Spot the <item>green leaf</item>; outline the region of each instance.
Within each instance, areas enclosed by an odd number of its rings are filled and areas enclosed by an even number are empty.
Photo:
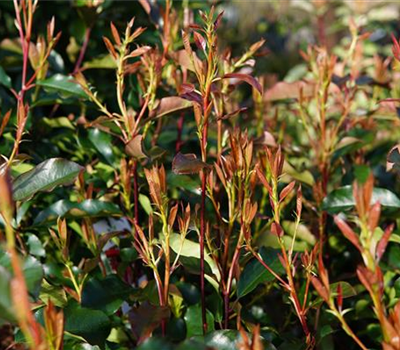
[[[7,88],[11,88],[11,79],[7,74],[3,68],[3,67],[0,66],[0,84],[1,84],[7,87]]]
[[[36,295],[40,294],[39,293],[40,287],[44,274],[43,268],[40,262],[36,258],[29,256],[24,260],[23,267],[23,271],[25,278],[26,284],[29,291],[30,292]]]
[[[153,209],[152,208],[150,199],[145,195],[141,193],[139,195],[139,203],[140,203],[142,207],[145,211],[147,215],[151,215],[153,213]]]
[[[345,298],[353,297],[353,296],[357,295],[357,294],[356,290],[352,287],[350,283],[344,281],[341,281],[337,282],[330,284],[330,290],[332,291],[332,295],[335,296],[337,295],[337,290],[339,283],[340,283],[342,290],[342,297]]]
[[[115,156],[112,147],[112,140],[111,135],[106,133],[102,131],[97,128],[91,128],[88,133],[88,137],[94,147],[97,151],[110,165],[114,165],[115,161]]]
[[[80,307],[78,304],[74,303],[64,309],[65,321],[65,331],[82,337],[91,344],[103,347],[106,340],[111,330],[110,320],[105,313],[99,310],[94,310]]]
[[[30,232],[28,237],[27,242],[29,249],[29,253],[34,256],[43,257],[45,257],[46,253],[41,242],[38,237],[34,235],[31,233]]]
[[[120,251],[120,255],[121,261],[126,262],[132,262],[136,260],[138,256],[137,250],[134,248],[122,248]]]
[[[259,284],[272,281],[276,278],[258,261],[254,257],[245,267],[241,274],[238,284],[237,291],[238,299],[246,295],[255,289]],[[260,252],[259,252],[264,262],[275,272],[279,275],[283,273],[284,269],[281,264],[278,257],[278,251],[270,248],[261,247]]]
[[[400,145],[397,145],[391,149],[387,157],[387,161],[386,166],[387,170],[391,170],[393,169],[400,170]]]
[[[304,183],[310,186],[313,186],[315,182],[313,176],[310,171],[306,170],[298,171],[290,164],[286,161],[284,163],[283,169],[282,182],[288,182],[288,183],[293,180],[296,180]]]
[[[75,127],[67,117],[49,118],[45,117],[41,119],[41,122],[51,128],[64,128],[72,130],[75,130]]]
[[[354,168],[354,174],[355,178],[359,183],[364,184],[367,180],[369,176],[370,172],[370,168],[366,165],[364,164],[360,164],[362,165],[355,165]]]
[[[22,266],[23,272],[28,290],[32,295],[37,296],[39,293],[41,282],[43,278],[44,274],[43,268],[41,264],[37,259],[32,256],[28,255],[23,261]],[[1,249],[0,251],[0,267],[7,269],[12,276],[13,273],[9,254]]]
[[[168,339],[169,339],[174,342],[180,342],[185,340],[186,334],[186,324],[184,320],[185,319],[173,317],[169,320],[168,319],[167,328],[167,332],[166,332]]]
[[[203,339],[199,339],[189,338],[191,339],[186,339],[185,341],[180,343],[175,349],[176,350],[207,350],[211,349],[205,344],[204,345]],[[213,348],[212,348],[213,350],[215,349]]]
[[[395,295],[398,299],[400,296],[400,277],[396,279],[394,283]]]
[[[73,350],[101,350],[101,348],[99,346],[95,345],[93,346],[87,343],[80,343],[82,344],[78,344],[73,347]]]
[[[186,323],[187,331],[187,338],[197,335],[202,335],[203,333],[201,307],[200,303],[189,307],[186,312],[184,318]],[[206,309],[206,314],[207,326],[209,331],[214,331],[214,317],[210,311]]]
[[[319,333],[319,338],[321,339],[329,335],[330,334],[334,333],[336,331],[330,326],[332,325],[324,325],[321,329]]]
[[[194,178],[187,175],[181,175],[177,176],[172,173],[168,173],[170,174],[167,174],[167,182],[169,186],[182,188],[189,191],[199,194],[200,182],[199,183],[198,177]]]
[[[315,236],[313,235],[306,225],[300,223],[297,228],[296,237],[298,240],[302,240],[306,242],[312,246],[315,244],[316,240]],[[292,221],[286,220],[282,221],[282,226],[285,232],[293,236],[296,230],[296,223]]]
[[[182,236],[173,232],[170,236],[170,246],[175,254],[180,254],[180,262],[189,270],[194,273],[200,273],[200,244],[186,239],[182,243]],[[205,267],[207,275],[212,273],[219,281],[220,275],[218,268],[215,263],[206,251],[205,254]]]
[[[355,201],[353,195],[353,186],[349,185],[340,188],[333,191],[325,198],[323,202],[322,209],[332,213],[339,212],[351,208],[355,206]],[[381,205],[390,208],[400,208],[400,199],[392,192],[386,189],[382,188],[374,188],[371,201],[371,205],[379,201]]]
[[[83,169],[83,167],[73,162],[60,158],[51,158],[41,163],[31,170],[18,176],[13,183],[13,196],[15,201],[22,201],[30,198],[38,192],[45,191],[50,191],[60,185],[67,185],[73,183],[78,175]]]
[[[65,290],[62,287],[58,286],[52,285],[45,280],[47,279],[44,279],[42,283],[39,298],[41,300],[48,305],[48,301],[51,300],[54,304],[55,306],[60,307],[64,307],[67,303],[67,298]]]
[[[145,341],[139,346],[134,349],[139,350],[156,350],[154,349],[161,350],[171,350],[175,349],[175,347],[168,343],[165,339],[155,337],[151,337]]]
[[[207,346],[214,349],[223,350],[235,350],[239,348],[239,344],[243,341],[239,331],[233,330],[218,330],[208,334],[204,336],[204,341]],[[277,350],[274,346],[267,341],[261,338],[262,344],[262,348],[265,350]],[[251,334],[248,334],[248,337],[251,338]],[[198,339],[197,337],[194,339]]]
[[[72,95],[83,98],[87,98],[87,96],[80,85],[74,82],[73,78],[60,74],[56,74],[51,77],[47,79],[43,80],[37,80],[36,85],[40,86],[48,90],[54,90],[62,94]]]
[[[95,58],[90,61],[84,62],[83,67],[85,70],[90,69],[113,69],[117,68],[117,66],[116,62],[110,54],[106,54],[108,55],[100,56]]]
[[[201,299],[200,300],[201,296],[199,289],[194,284],[190,284],[185,282],[180,281],[176,283],[176,285],[181,293],[185,301],[188,305],[193,305],[199,303]]]
[[[40,225],[44,223],[49,223],[56,220],[59,217],[73,218],[96,217],[112,216],[121,215],[121,212],[118,206],[112,203],[93,199],[88,199],[79,203],[66,200],[60,200],[56,202],[49,207],[40,212],[34,220],[34,225]]]
[[[123,282],[120,278],[115,275],[109,275],[102,279],[94,278],[90,279],[85,285],[82,292],[82,299],[81,303],[82,307],[100,310],[109,315],[113,314],[119,309],[123,302],[129,298],[129,294],[134,291],[130,286]]]
[[[12,302],[10,290],[11,276],[8,270],[4,267],[0,265],[0,321],[9,321],[11,322],[15,321],[14,312],[12,306]]]

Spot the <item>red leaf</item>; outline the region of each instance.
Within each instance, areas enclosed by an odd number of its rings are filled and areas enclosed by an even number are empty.
[[[372,286],[376,283],[376,279],[373,273],[370,271],[365,267],[361,265],[357,267],[357,275],[360,281],[368,291],[371,294],[373,294],[373,290]]]
[[[252,75],[237,73],[230,73],[223,76],[222,79],[226,79],[231,78],[240,80],[245,82],[249,84],[255,88],[261,95],[263,91],[262,87],[258,81],[258,80],[251,76]]]
[[[115,42],[119,47],[121,44],[120,36],[118,32],[118,31],[114,25],[113,22],[110,22],[111,31]]]
[[[368,219],[368,225],[371,232],[372,235],[374,231],[378,224],[381,212],[381,204],[378,202],[376,202],[370,209]]]
[[[112,56],[113,56],[116,60],[118,56],[115,50],[113,45],[109,39],[105,37],[103,37],[103,40],[108,50]]]
[[[284,233],[283,229],[282,228],[278,223],[274,222],[273,222],[271,226],[271,233],[278,237],[282,237]]]
[[[183,154],[179,152],[174,158],[172,164],[172,171],[176,174],[180,175],[185,174],[193,174],[198,173],[205,168],[209,168],[211,166],[197,158],[195,154]]]
[[[287,196],[293,189],[295,185],[295,181],[293,181],[287,185],[280,193],[280,196],[279,200],[280,202],[284,200]]]
[[[178,96],[168,96],[170,97],[165,97],[161,99],[156,109],[152,110],[149,115],[150,118],[157,118],[174,112],[192,107],[192,103],[186,99],[184,99]]]
[[[385,230],[383,235],[376,248],[376,257],[379,262],[380,260],[383,255],[385,251],[392,232],[394,228],[394,224],[390,224]]]
[[[311,281],[314,287],[317,292],[322,298],[325,302],[329,303],[329,293],[318,278],[314,276],[312,276]]]
[[[197,47],[201,50],[205,52],[206,52],[206,42],[202,35],[195,31],[194,32],[194,40]]]
[[[224,13],[224,11],[220,12],[222,13],[219,13],[215,21],[214,22],[214,30],[216,31],[218,28],[220,24],[222,17]]]
[[[6,126],[7,125],[11,115],[11,110],[7,111],[3,117],[0,128],[0,136],[2,135]]]
[[[256,167],[256,172],[261,182],[267,189],[270,195],[272,192],[272,190],[270,185],[264,175],[259,168],[260,167]]]
[[[149,337],[154,330],[158,327],[163,319],[168,319],[170,315],[169,307],[163,306],[154,306],[146,302],[137,307],[132,308],[129,314],[129,320],[131,324],[133,333],[139,344]]]
[[[191,56],[192,54],[192,50],[190,44],[190,37],[188,33],[186,31],[182,31],[182,35],[183,43],[185,49],[188,55]]]
[[[394,56],[396,60],[400,61],[400,41],[397,41],[397,40],[392,32],[391,36],[393,41],[392,51]]]
[[[356,234],[350,227],[347,223],[338,216],[335,216],[334,220],[336,224],[339,228],[345,237],[361,252],[362,250],[358,236]]]
[[[149,51],[152,48],[149,46],[141,46],[131,52],[126,58],[132,58],[140,56]]]
[[[246,111],[247,109],[247,107],[243,107],[243,108],[238,109],[230,113],[229,113],[217,118],[217,120],[225,120],[237,115],[242,112]]]
[[[144,153],[143,146],[143,139],[142,135],[138,134],[130,140],[125,146],[125,152],[130,156],[136,159],[147,158],[146,154]]]
[[[297,81],[292,83],[284,82],[279,82],[271,88],[267,90],[264,97],[266,101],[273,101],[285,99],[300,99],[300,89],[304,97],[310,97],[314,94],[315,84],[303,81]]]
[[[300,218],[302,210],[302,194],[301,185],[299,185],[297,192],[296,209],[296,216]]]

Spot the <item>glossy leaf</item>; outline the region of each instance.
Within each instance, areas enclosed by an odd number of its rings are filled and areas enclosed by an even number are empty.
[[[169,343],[164,339],[153,336],[145,341],[137,347],[134,349],[139,350],[155,350],[153,349],[162,350],[173,350],[177,347]]]
[[[80,85],[75,82],[72,77],[70,77],[60,74],[56,74],[49,78],[44,80],[40,80],[36,82],[37,85],[42,87],[51,91],[56,91],[62,94],[71,95],[76,96],[82,98],[87,98],[87,96]]]
[[[73,304],[64,309],[65,319],[65,331],[82,337],[90,343],[90,344],[104,347],[105,342],[111,330],[111,325],[109,319],[104,312],[81,307],[77,304]]]
[[[217,330],[204,335],[204,343],[209,347],[214,348],[220,350],[235,350],[239,349],[242,342],[242,337],[239,331],[233,330]],[[276,350],[276,348],[268,341],[262,338],[261,337],[262,349],[267,350]],[[249,333],[248,337],[251,339],[251,335]],[[199,336],[194,339],[199,339]]]
[[[7,74],[3,68],[3,67],[0,66],[0,84],[1,84],[8,88],[11,88],[11,79]]]
[[[19,201],[27,200],[39,192],[48,191],[53,190],[56,186],[72,184],[75,180],[79,173],[84,168],[76,163],[60,158],[51,158],[41,163],[29,171],[17,177],[13,182],[13,196],[14,200]]]
[[[108,164],[113,165],[115,162],[115,157],[112,146],[112,139],[110,135],[102,131],[97,128],[91,128],[88,133],[88,137],[94,147],[102,157],[106,160]]]
[[[36,297],[39,293],[40,287],[44,274],[43,267],[37,259],[32,256],[28,255],[25,259],[22,260],[22,268],[27,288],[30,294],[34,295]],[[9,254],[4,251],[0,250],[0,267],[6,268],[12,277],[13,273]]]
[[[197,304],[189,307],[186,312],[184,318],[186,323],[187,333],[187,338],[197,335],[202,335],[203,331],[201,311],[201,306]],[[209,310],[206,310],[206,314],[207,324],[208,330],[210,331],[214,330],[214,318],[212,314]]]
[[[245,267],[241,274],[237,287],[237,294],[239,298],[243,297],[254,290],[259,284],[267,282],[271,282],[275,280],[275,278],[260,262],[253,258]],[[282,274],[284,270],[278,257],[278,251],[270,248],[261,247],[260,254],[263,260],[272,270],[278,274]]]
[[[353,186],[349,185],[340,188],[333,191],[324,199],[322,207],[323,209],[332,213],[336,213],[353,207],[355,206],[355,200],[353,196]],[[386,189],[382,188],[374,188],[371,201],[371,205],[379,201],[383,207],[394,208],[400,208],[400,199],[392,192]]]
[[[394,169],[399,170],[400,170],[400,146],[398,145],[397,145],[391,149],[387,157],[387,161],[386,165],[387,171]]]
[[[40,212],[34,220],[34,224],[38,225],[56,220],[59,217],[75,218],[92,217],[116,216],[121,215],[121,211],[115,204],[108,202],[92,199],[85,200],[79,203],[63,199],[56,202],[49,207]]]
[[[105,314],[110,315],[114,314],[121,306],[123,302],[129,298],[129,294],[133,292],[132,288],[115,275],[110,275],[103,278],[93,278],[86,282],[82,292],[82,299],[81,304],[83,308],[95,309],[103,311]]]

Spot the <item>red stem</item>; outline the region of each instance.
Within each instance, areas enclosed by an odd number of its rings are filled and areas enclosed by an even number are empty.
[[[138,181],[137,164],[137,160],[134,160],[133,166],[133,170],[134,196],[134,221],[137,226],[138,224]],[[135,235],[137,235],[137,231],[135,229]]]
[[[180,151],[182,143],[182,133],[184,121],[184,115],[183,111],[180,115],[180,118],[178,119],[177,126],[177,134],[176,149],[176,153],[178,153]]]
[[[205,227],[205,208],[206,186],[206,174],[204,170],[201,177],[202,181],[201,204],[200,230],[200,283],[201,295],[202,315],[203,333],[204,335],[207,331],[206,308],[205,305],[205,274],[204,253],[204,249]]]
[[[90,37],[91,29],[91,27],[87,27],[89,28],[86,28],[84,40],[81,48],[80,53],[75,65],[73,72],[73,74],[77,73],[79,71],[83,61],[84,56],[86,52]]]
[[[29,48],[30,37],[30,33],[26,33],[26,36],[24,35],[21,18],[20,16],[20,12],[17,0],[14,0],[14,5],[16,14],[16,18],[19,28],[19,34],[21,42],[22,52],[23,50],[23,60],[22,77],[21,90],[19,94],[20,96],[21,101],[22,101],[24,96],[27,71],[27,67],[29,52],[27,48]]]
[[[224,328],[226,329],[228,328],[229,316],[229,297],[231,290],[232,283],[233,277],[233,271],[237,261],[238,260],[241,248],[241,240],[240,237],[234,253],[229,271],[226,288],[223,294],[224,294]]]

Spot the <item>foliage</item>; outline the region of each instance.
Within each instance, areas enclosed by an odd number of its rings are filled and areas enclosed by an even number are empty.
[[[47,350],[76,349],[322,349],[400,349],[399,200],[399,82],[400,42],[395,34],[397,18],[388,15],[400,9],[396,3],[297,1],[288,5],[277,2],[254,2],[246,7],[240,2],[167,1],[114,2],[110,0],[55,2],[16,0],[0,3],[0,125],[0,348]]]

